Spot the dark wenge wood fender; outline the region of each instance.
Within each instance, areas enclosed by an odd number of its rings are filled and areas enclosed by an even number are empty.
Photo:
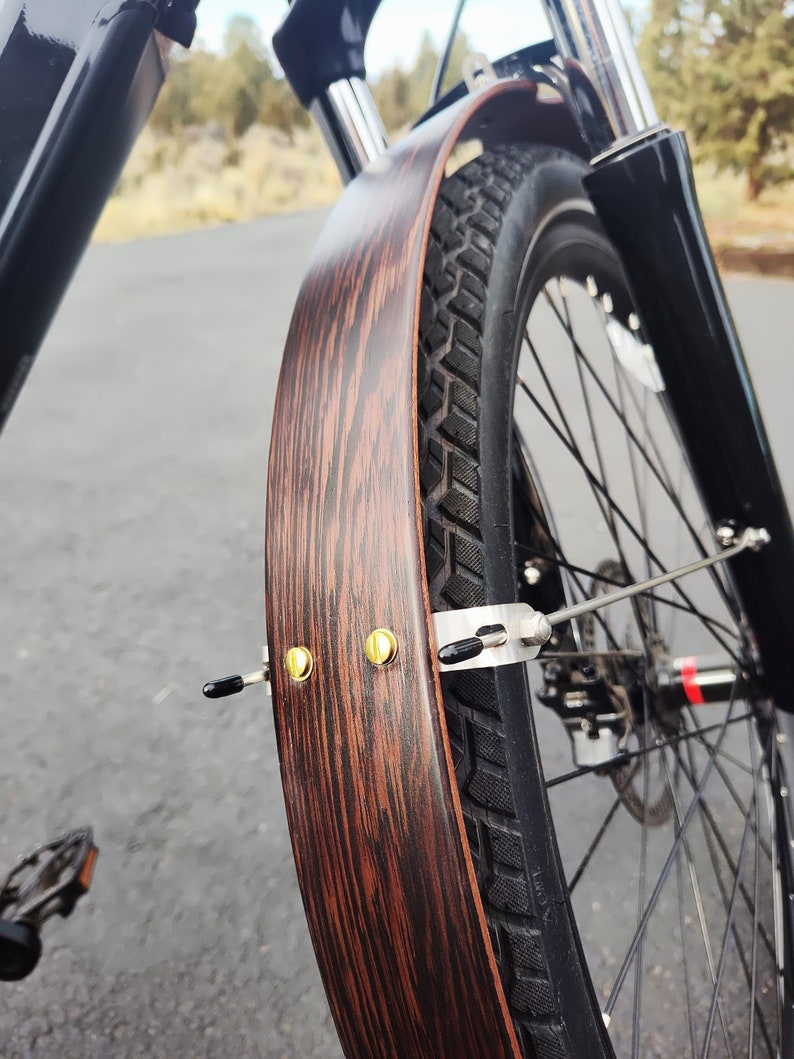
[[[316,954],[343,1047],[349,1057],[452,1059],[516,1057],[519,1053],[491,948],[464,833],[433,655],[421,531],[416,434],[416,335],[423,263],[433,205],[448,157],[458,140],[500,128],[531,130],[536,91],[526,82],[497,83],[422,125],[350,184],[324,228],[299,295],[289,334],[277,397],[269,470],[266,543],[267,611],[275,718],[288,817],[300,884]],[[369,633],[382,626],[393,631],[400,645],[395,661],[381,668],[367,661],[364,648]],[[284,657],[291,646],[308,647],[315,665],[308,679],[297,683],[285,672]]]

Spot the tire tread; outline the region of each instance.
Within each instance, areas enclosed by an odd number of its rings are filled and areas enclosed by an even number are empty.
[[[432,605],[459,608],[481,606],[486,602],[478,446],[482,332],[491,273],[505,210],[526,175],[530,148],[512,146],[482,155],[443,183],[432,224],[420,318],[419,427],[421,478]],[[515,812],[499,703],[491,670],[469,670],[443,677],[445,705],[463,811],[478,880],[509,1007],[524,1054],[542,1059],[564,1059],[572,1054],[546,958],[542,926],[536,914],[521,838],[515,825]]]

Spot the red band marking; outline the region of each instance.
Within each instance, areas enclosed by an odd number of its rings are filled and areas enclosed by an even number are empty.
[[[683,688],[689,703],[693,705],[698,705],[706,703],[705,702],[701,689],[697,682],[697,675],[698,671],[697,662],[697,658],[693,656],[689,656],[682,659],[680,669]]]

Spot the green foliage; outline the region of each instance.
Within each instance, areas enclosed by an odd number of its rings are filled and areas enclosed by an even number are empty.
[[[253,18],[246,15],[236,14],[229,17],[224,30],[222,49],[222,54],[227,57],[247,56],[249,61],[254,64],[254,71],[257,62],[267,58],[267,50],[259,27]]]
[[[284,88],[272,88],[277,81],[269,54],[256,23],[250,17],[237,15],[230,18],[225,30],[222,53],[218,55],[200,48],[186,52],[178,49],[172,60],[170,72],[150,119],[155,130],[174,133],[188,126],[216,123],[231,137],[241,136],[252,124],[262,119],[263,100],[270,99],[269,110],[273,109],[272,99],[290,91],[281,79],[277,83]],[[284,129],[284,105],[275,126]],[[290,118],[289,131],[294,123]]]
[[[109,200],[94,237],[100,240],[119,240],[186,230],[330,204],[338,197],[340,186],[339,176],[317,128],[296,130],[292,142],[280,131],[257,124],[231,144],[218,124],[189,127],[179,137],[147,127],[137,141],[115,194]]]
[[[259,29],[255,22],[247,16],[235,15],[230,18],[225,29],[222,56],[214,93],[215,117],[231,134],[241,136],[258,118],[263,92],[268,83],[273,80],[273,70]]]
[[[684,14],[684,4],[678,0],[651,0],[648,20],[641,34],[638,46],[640,60],[663,118],[674,124],[686,123],[686,86],[685,81],[691,43],[687,21]]]
[[[257,117],[257,121],[263,125],[280,130],[288,137],[289,141],[293,141],[295,130],[308,128],[310,124],[309,115],[297,100],[285,78],[272,78],[262,89]]]
[[[372,89],[373,95],[388,133],[395,133],[414,122],[428,107],[430,94],[439,57],[439,53],[429,33],[425,32],[421,39],[417,56],[411,69],[406,71],[398,64],[384,71]],[[462,61],[471,49],[466,35],[460,31],[456,36],[442,87],[442,93],[460,80]]]
[[[201,82],[198,73],[198,67],[207,61],[212,62],[215,57],[199,50],[193,53],[187,53],[177,46],[173,51],[168,76],[161,90],[150,119],[150,125],[157,130],[173,134],[181,128],[197,122],[195,110],[196,91]]]
[[[748,200],[754,201],[765,187],[794,177],[790,159],[794,144],[794,12],[785,0],[652,0],[649,19],[639,47],[651,85],[667,120],[685,125],[695,139],[695,157],[712,162],[719,168],[745,172]]]
[[[219,126],[230,139],[238,137],[254,124],[262,124],[280,130],[292,141],[295,130],[309,126],[308,115],[296,100],[286,81],[275,75],[272,60],[256,23],[248,16],[234,15],[226,24],[221,55],[197,47],[189,51],[175,48],[168,77],[150,119],[150,126],[157,131],[174,135],[191,126],[211,124]],[[427,108],[438,59],[438,51],[429,33],[424,33],[413,66],[406,71],[398,65],[384,72],[372,89],[388,132],[395,132],[408,126]],[[460,80],[462,61],[471,48],[464,34],[458,33],[454,42],[443,90]]]

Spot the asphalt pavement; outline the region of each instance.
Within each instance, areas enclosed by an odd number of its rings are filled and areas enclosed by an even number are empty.
[[[4,987],[0,1015],[0,1056],[75,1058],[96,1056],[335,1057],[340,1055],[304,923],[285,823],[269,701],[260,686],[219,704],[201,698],[204,680],[257,667],[263,633],[262,540],[267,448],[280,356],[297,287],[324,214],[310,213],[173,237],[89,250],[0,443],[0,530],[4,576],[0,602],[0,680],[5,753],[0,769],[0,868],[37,841],[82,822],[93,823],[101,850],[94,890],[71,919],[49,925],[41,967],[24,983]],[[736,278],[727,284],[789,496],[794,499],[791,416],[794,281]]]

